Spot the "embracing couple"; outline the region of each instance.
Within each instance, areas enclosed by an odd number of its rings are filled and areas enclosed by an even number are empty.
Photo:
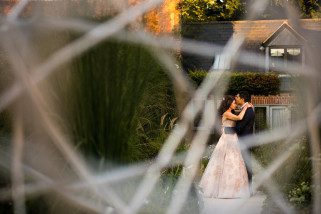
[[[205,197],[222,198],[242,198],[251,196],[252,169],[249,150],[241,150],[239,144],[239,139],[245,136],[253,133],[254,118],[255,116],[253,106],[250,102],[251,97],[248,92],[243,91],[234,96],[225,96],[218,110],[218,112],[222,119],[222,134],[213,152],[199,184]],[[235,109],[237,105],[241,107],[241,111],[237,116],[235,113]]]

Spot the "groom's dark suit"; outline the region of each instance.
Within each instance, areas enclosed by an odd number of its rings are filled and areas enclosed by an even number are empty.
[[[242,137],[244,137],[248,135],[253,134],[253,130],[255,114],[253,108],[247,108],[247,109],[244,116],[242,120],[236,122],[236,127],[235,127],[237,135],[239,136],[240,140],[241,143],[242,141]],[[252,166],[250,156],[250,149],[245,149],[247,150],[242,150],[242,155],[245,162],[246,167],[250,185],[252,181]]]

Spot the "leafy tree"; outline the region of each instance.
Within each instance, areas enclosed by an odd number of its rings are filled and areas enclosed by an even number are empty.
[[[320,9],[320,5],[321,1],[319,0],[270,0],[270,3],[265,11],[262,15],[262,18],[270,18],[274,19],[281,18],[287,18],[285,13],[284,12],[284,8],[285,8],[287,4],[289,4],[298,10],[301,18],[317,18],[321,17]]]
[[[321,16],[320,7],[321,1],[317,0],[300,0],[300,7],[303,14],[302,15],[303,17],[310,18],[320,18]]]
[[[181,12],[182,21],[202,21],[239,20],[244,18],[247,12],[246,8],[252,5],[256,0],[182,0],[178,6]],[[268,5],[266,9],[262,12],[258,19],[282,19],[287,18],[285,11],[286,4],[289,4],[298,10],[301,18],[320,18],[321,14],[320,10],[321,0],[270,0]]]
[[[178,6],[181,11],[181,16],[183,21],[204,21],[227,20],[236,20],[241,18],[244,13],[244,5],[242,0],[224,0],[226,1],[220,0],[182,0]]]

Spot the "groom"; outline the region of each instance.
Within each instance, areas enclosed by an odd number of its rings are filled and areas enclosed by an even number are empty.
[[[253,134],[253,129],[255,116],[254,109],[252,108],[247,108],[247,109],[244,116],[242,120],[236,122],[236,127],[235,127],[237,135],[239,136],[240,142],[242,142],[242,138],[249,135]],[[252,191],[252,167],[250,153],[250,149],[248,148],[244,150],[242,150],[242,155],[245,162],[246,167],[248,175],[249,182],[251,194],[253,194]],[[238,106],[241,106],[241,110],[245,105],[246,103],[250,103],[251,101],[251,97],[247,91],[240,91],[235,97],[235,101]]]

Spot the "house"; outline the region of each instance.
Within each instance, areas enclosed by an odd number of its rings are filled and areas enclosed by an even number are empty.
[[[283,61],[285,67],[290,62],[296,61],[301,64],[313,64],[321,60],[312,60],[315,56],[314,52],[318,52],[321,47],[319,40],[321,37],[321,19],[301,19],[298,24],[292,23],[288,20],[258,20],[252,21],[248,20],[242,21],[227,21],[203,23],[183,23],[181,27],[182,29],[182,37],[212,43],[223,46],[225,45],[231,36],[244,36],[245,40],[241,49],[245,51],[265,57],[265,66],[261,67],[237,63],[230,69],[237,71],[277,71],[276,61]],[[203,57],[182,53],[182,62],[185,70],[189,70],[202,69],[209,70],[212,66],[214,62],[214,57]]]
[[[228,70],[235,71],[251,71],[256,72],[279,71],[276,62],[281,62],[285,68],[290,65],[290,62],[296,62],[299,66],[308,65],[317,68],[321,67],[321,60],[317,59],[321,48],[320,42],[321,34],[321,19],[302,19],[297,23],[292,23],[288,20],[260,20],[230,21],[226,21],[203,23],[183,23],[181,27],[182,31],[182,37],[216,44],[222,46],[226,45],[231,36],[236,37],[243,36],[245,40],[240,50],[251,53],[255,56],[260,56],[263,61],[264,66],[257,66],[237,62]],[[252,102],[255,107],[256,118],[255,125],[255,130],[258,132],[267,128],[276,128],[291,124],[296,120],[296,115],[294,98],[291,92],[291,79],[286,75],[280,73],[281,86],[280,88],[281,94],[274,96],[252,96]],[[213,57],[203,57],[186,53],[182,53],[182,62],[184,70],[208,70],[215,67],[217,62],[224,63],[219,55],[214,57],[214,49],[213,51]],[[254,58],[252,59],[249,55],[248,61],[256,62]]]

